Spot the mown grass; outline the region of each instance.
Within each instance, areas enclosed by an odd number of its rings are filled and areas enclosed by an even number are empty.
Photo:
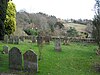
[[[92,66],[96,63],[100,63],[100,56],[97,56],[95,52],[95,50],[97,46],[93,44],[88,44],[85,46],[84,44],[78,43],[71,43],[71,44],[66,46],[62,45],[62,52],[56,52],[54,49],[54,43],[52,42],[51,41],[50,45],[45,45],[43,46],[42,55],[42,60],[38,61],[38,66],[39,66],[37,75],[100,75],[100,73],[95,71],[95,68]],[[38,50],[38,48],[36,44],[28,43],[20,43],[19,45],[7,44],[0,43],[0,51],[2,50],[2,46],[7,45],[8,45],[10,49],[13,47],[17,47],[21,50],[22,54],[26,51],[30,49],[34,50],[37,55],[39,55]],[[8,55],[2,54],[0,52],[0,72],[7,72],[9,71],[8,66]]]

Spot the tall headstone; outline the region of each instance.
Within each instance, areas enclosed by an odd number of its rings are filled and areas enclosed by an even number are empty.
[[[7,46],[3,46],[3,54],[8,54],[9,52],[9,47]]]
[[[39,34],[37,38],[37,42],[39,53],[39,59],[40,61],[42,57],[42,53],[43,43],[43,37],[40,35]]]
[[[56,38],[55,41],[55,51],[60,52],[61,50],[61,39],[60,38]]]
[[[24,59],[24,70],[25,72],[29,72],[36,73],[38,70],[38,64],[37,55],[31,50],[26,51],[23,55]]]
[[[17,71],[18,69],[18,71],[22,70],[22,55],[20,51],[17,47],[13,47],[9,52],[9,69],[12,70]]]
[[[20,36],[20,40],[24,42],[25,38],[24,36]]]

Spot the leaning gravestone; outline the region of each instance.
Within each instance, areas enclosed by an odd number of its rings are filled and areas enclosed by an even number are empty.
[[[61,39],[60,38],[56,38],[55,41],[55,50],[58,52],[62,51],[61,50]]]
[[[36,73],[38,69],[38,63],[37,56],[33,51],[29,50],[25,52],[23,56],[24,56],[24,68],[25,72],[29,72]]]
[[[8,54],[9,52],[9,47],[7,46],[3,46],[3,54]]]
[[[9,69],[13,71],[18,71],[22,70],[22,57],[21,53],[19,49],[15,47],[13,47],[9,52]]]

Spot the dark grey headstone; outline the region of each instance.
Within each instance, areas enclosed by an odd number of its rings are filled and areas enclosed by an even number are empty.
[[[37,56],[33,51],[29,50],[25,52],[23,56],[24,56],[24,69],[27,73],[28,72],[36,73],[38,69],[38,63]]]
[[[58,52],[62,51],[61,50],[61,39],[60,38],[56,38],[55,41],[55,50]]]
[[[15,47],[13,47],[9,52],[9,66],[10,70],[19,70],[17,71],[22,70],[22,57],[21,53],[19,49]]]
[[[45,43],[48,44],[50,44],[50,36],[49,35],[45,36],[44,40],[45,38]]]
[[[35,43],[36,41],[36,40],[35,36],[32,36],[31,40],[32,38],[32,43]]]
[[[3,46],[3,52],[4,54],[8,54],[9,52],[9,47],[7,46]]]
[[[24,36],[20,36],[20,40],[24,42],[25,39]]]
[[[37,36],[37,43],[38,45],[42,45],[43,41],[43,40],[42,36]]]

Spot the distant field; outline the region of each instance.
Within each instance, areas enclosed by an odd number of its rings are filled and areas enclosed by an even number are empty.
[[[85,31],[85,30],[87,26],[82,24],[69,23],[64,24],[65,28],[74,27],[76,27],[74,28],[78,31]]]

